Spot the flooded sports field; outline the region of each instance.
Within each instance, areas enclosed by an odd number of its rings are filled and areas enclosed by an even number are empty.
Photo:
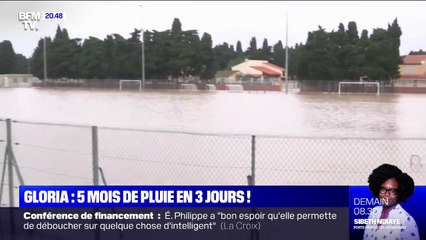
[[[24,88],[6,89],[2,88],[0,94],[2,120],[9,118],[17,121],[12,123],[13,151],[25,184],[46,184],[51,185],[74,184],[93,184],[93,143],[97,141],[101,184],[169,185],[226,184],[248,185],[248,176],[255,176],[255,185],[364,185],[371,170],[384,162],[393,163],[411,174],[418,184],[425,184],[426,152],[426,99],[426,95],[394,94],[288,94],[277,92],[176,91],[141,91]],[[4,141],[6,133],[5,120],[0,124],[0,139]],[[98,137],[94,140],[91,126],[98,126]],[[1,149],[5,149],[5,142],[0,142]],[[15,186],[20,184],[15,178]]]
[[[426,95],[394,94],[383,94],[379,96],[372,94],[293,94],[287,95],[282,92],[254,92],[234,93],[223,91],[210,92],[206,91],[150,91],[144,92],[132,91],[58,89],[17,88],[13,89],[0,89],[1,117],[32,121],[130,128],[171,130],[211,133],[302,136],[379,137],[426,137],[426,128],[424,122],[426,115]]]

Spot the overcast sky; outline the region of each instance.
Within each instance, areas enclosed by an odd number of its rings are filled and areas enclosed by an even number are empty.
[[[386,28],[396,17],[402,30],[400,54],[404,55],[413,50],[426,49],[426,18],[424,12],[426,8],[426,2],[422,1],[407,2],[403,1],[379,1],[375,2],[367,1],[331,1],[327,2],[315,1],[299,1],[295,2],[285,1],[258,2],[254,1],[209,1],[192,1],[188,2],[180,1],[131,1],[125,2],[101,1],[85,2],[81,1],[73,2],[68,1],[64,2],[57,1],[5,2],[1,1],[0,6],[0,41],[10,40],[16,53],[20,53],[28,57],[33,53],[39,39],[43,36],[54,36],[57,25],[67,29],[71,38],[85,38],[92,36],[104,39],[107,34],[117,33],[128,39],[134,28],[161,31],[170,29],[174,18],[180,18],[183,30],[198,30],[200,38],[205,31],[212,36],[214,45],[226,42],[235,46],[239,39],[242,43],[243,51],[247,48],[252,37],[256,37],[258,46],[262,46],[263,39],[267,37],[269,45],[273,45],[281,39],[285,46],[286,36],[286,13],[288,13],[288,45],[293,47],[296,43],[305,42],[309,31],[317,30],[320,25],[328,31],[337,30],[339,23],[343,23],[346,28],[349,21],[356,21],[358,28],[359,35],[364,28],[371,34],[374,28]],[[67,18],[63,20],[37,22],[40,31],[25,31],[22,23],[18,21],[18,13],[23,11],[30,12],[65,12]]]

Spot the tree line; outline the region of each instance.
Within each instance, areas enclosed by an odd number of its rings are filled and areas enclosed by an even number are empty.
[[[337,31],[328,32],[320,26],[316,31],[309,32],[305,43],[299,43],[289,49],[289,75],[291,79],[308,80],[357,80],[362,76],[367,76],[371,79],[380,80],[387,80],[398,77],[399,71],[398,65],[403,62],[399,53],[401,30],[396,19],[386,29],[376,28],[370,36],[364,29],[359,37],[356,22],[348,22],[347,28],[340,22]],[[200,38],[197,30],[183,30],[180,20],[175,18],[170,29],[163,31],[144,31],[145,74],[147,79],[174,79],[178,78],[189,79],[196,76],[202,79],[212,79],[217,71],[227,69],[247,59],[266,60],[281,67],[285,67],[285,48],[280,40],[271,46],[265,38],[259,48],[256,38],[252,37],[248,47],[244,52],[239,40],[235,46],[224,42],[213,47],[211,34],[205,33]],[[70,40],[67,29],[58,26],[54,38],[46,38],[48,78],[118,79],[141,79],[141,30],[135,29],[127,39],[118,34],[111,34],[102,39],[91,37],[87,39],[74,38]],[[0,43],[0,73],[25,73],[29,71],[39,78],[43,78],[43,39],[40,40],[30,59],[26,59],[22,54],[15,54],[10,41],[4,41]]]
[[[11,42],[7,40],[0,42],[0,74],[15,73],[28,73],[28,59],[24,56],[21,54],[16,54],[14,50]]]
[[[348,22],[347,30],[343,24],[339,24],[337,31],[327,32],[320,25],[318,30],[308,33],[308,37],[306,43],[297,49],[295,58],[298,59],[296,69],[296,75],[301,79],[314,80],[323,79],[338,80],[343,79],[356,80],[363,76],[368,76],[368,78],[378,80],[388,80],[398,77],[399,73],[399,64],[403,63],[399,52],[401,31],[396,18],[392,24],[388,24],[387,30],[380,28],[375,28],[369,37],[367,30],[363,30],[359,38],[356,22]]]

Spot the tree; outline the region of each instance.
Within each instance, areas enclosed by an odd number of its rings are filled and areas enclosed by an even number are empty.
[[[317,31],[311,32],[308,33],[308,38],[305,46],[301,50],[300,60],[297,67],[297,74],[301,79],[312,80],[328,80],[333,79],[333,77],[330,70],[333,66],[334,58],[332,48],[330,42],[330,33],[327,33],[323,27],[319,26]]]
[[[213,67],[214,58],[213,54],[212,45],[212,39],[210,34],[206,33],[204,33],[201,39],[200,46],[198,53],[200,60],[201,67],[201,71],[200,75],[201,79],[209,79],[213,77],[215,73]]]
[[[43,55],[44,49],[44,43],[43,39],[40,39],[36,48],[33,53],[30,61],[31,69],[31,73],[35,76],[41,79],[44,79],[44,53]],[[50,37],[46,37],[45,39],[46,43],[46,56],[48,60],[50,52],[49,49],[52,43],[52,41]],[[47,65],[47,72],[49,73],[49,65]],[[49,74],[48,75],[49,78]]]
[[[285,71],[288,71],[288,75],[289,79],[297,79],[297,71],[298,63],[300,60],[301,59],[300,54],[301,51],[300,50],[303,46],[303,44],[297,44],[297,42],[294,48],[293,47],[289,48],[288,53],[288,69],[285,69]],[[278,65],[281,66],[285,67],[285,65]]]
[[[389,40],[387,31],[383,29],[379,28],[378,29],[374,29],[372,34],[371,34],[369,43],[366,51],[367,63],[368,61],[367,73],[366,75],[373,79],[382,80],[388,80],[390,76],[387,70],[392,62],[390,58],[390,53],[392,46]]]
[[[80,57],[80,63],[79,67],[81,72],[81,77],[89,79],[104,79],[106,76],[106,68],[105,64],[101,64],[104,56],[103,53],[103,45],[101,40],[97,38],[89,36],[89,39],[85,39],[83,43],[81,52]],[[117,75],[113,77],[116,77],[120,74],[115,71],[114,71]]]
[[[346,79],[346,73],[348,62],[347,64],[348,55],[347,57],[348,51],[348,47],[349,43],[348,36],[348,31],[346,31],[344,26],[341,22],[338,27],[338,31],[334,33],[334,31],[330,33],[330,40],[332,55],[333,56],[332,61],[332,65],[330,69],[330,75],[332,75],[334,79]]]
[[[200,39],[198,35],[198,30],[187,30],[183,32],[182,40],[181,44],[182,46],[179,57],[180,61],[179,62],[181,66],[180,71],[180,76],[183,76],[185,78],[190,78],[194,76],[199,76],[200,71],[203,66],[199,60],[200,58],[198,50],[200,45]]]
[[[357,44],[359,39],[358,33],[357,26],[356,22],[352,21],[348,23],[347,37],[349,45],[350,44]]]
[[[256,59],[257,57],[257,42],[255,37],[252,37],[249,44],[249,47],[246,52],[247,57],[251,59]]]
[[[361,34],[360,41],[361,41],[361,45],[364,45],[368,40],[368,31],[364,29]]]
[[[172,25],[171,32],[172,35],[179,35],[182,31],[182,26],[180,20],[178,18],[174,18]]]
[[[7,40],[6,40],[0,43],[0,74],[14,73],[15,69],[15,53],[11,42]]]
[[[238,39],[236,47],[236,52],[238,55],[242,55],[243,53],[243,52],[241,43]]]
[[[141,30],[135,29],[134,30],[134,31],[130,33],[130,38],[129,38],[125,41],[126,43],[126,47],[125,53],[122,57],[122,60],[126,62],[129,66],[126,74],[126,78],[133,79],[139,79],[143,76],[141,76],[142,58],[141,53],[142,49],[141,42],[140,36],[141,38]]]
[[[272,61],[275,65],[284,67],[285,65],[286,53],[282,43],[280,39],[273,47]]]
[[[224,42],[223,44],[220,44],[214,47],[213,50],[215,61],[214,67],[215,71],[229,69],[230,67],[230,61],[236,58],[236,54],[233,50],[233,49],[229,47],[228,43]]]
[[[271,49],[271,48],[268,43],[268,40],[265,38],[262,45],[262,49],[259,52],[257,56],[258,59],[271,61],[272,60],[273,60]]]
[[[160,32],[153,30],[155,31],[145,31],[144,35],[145,53],[145,59],[147,59],[145,62],[146,77],[152,79],[164,79],[168,78],[171,74],[169,68],[171,67],[167,63],[169,60],[171,53],[170,47],[174,44],[170,37],[170,30]]]
[[[400,49],[400,38],[402,34],[401,28],[398,24],[397,17],[390,26],[389,24],[388,27],[388,32],[391,44],[391,48],[389,54],[390,54],[391,64],[388,69],[389,79],[399,77],[399,64],[403,63],[402,59],[400,56],[399,47]]]
[[[356,22],[349,22],[346,29],[342,22],[338,26],[337,31],[328,32],[319,25],[316,31],[309,32],[306,41],[288,49],[289,59],[288,67],[291,78],[306,79],[322,79],[326,80],[339,79],[346,79],[357,80],[361,76],[368,75],[370,79],[385,80],[398,76],[398,66],[402,61],[399,55],[400,37],[402,33],[396,18],[386,29],[375,29],[370,37],[367,31],[363,30],[359,38]],[[239,40],[235,46],[225,43],[213,46],[212,36],[205,32],[200,40],[197,30],[182,30],[182,25],[179,19],[175,18],[169,30],[161,31],[145,31],[144,37],[146,78],[162,78],[187,79],[197,75],[204,79],[210,79],[217,70],[223,70],[241,62],[246,58],[267,60],[279,66],[285,67],[285,50],[281,41],[270,47],[266,38],[259,50],[255,36],[251,38],[249,46],[244,53]],[[92,37],[85,39],[70,39],[66,29],[62,29],[58,26],[54,39],[46,38],[49,77],[58,77],[111,78],[117,79],[124,78],[139,79],[141,74],[141,31],[136,29],[126,39],[117,34],[108,35],[103,40]],[[25,63],[25,58],[15,54],[12,47],[4,41],[0,45],[0,67],[3,72],[10,71],[13,67],[17,71],[23,71]],[[38,77],[43,77],[43,43],[41,39],[30,60],[31,72]],[[411,54],[420,54],[424,51],[418,51]]]
[[[348,23],[347,38],[347,42],[343,48],[343,50],[345,57],[344,64],[343,66],[345,70],[344,78],[352,80],[358,80],[360,76],[364,75],[360,70],[361,66],[366,63],[363,59],[364,59],[360,48],[360,43],[358,33],[357,26],[355,22],[352,21]]]
[[[80,51],[79,41],[75,39],[76,40],[71,40],[66,29],[61,29],[59,25],[58,25],[55,36],[52,43],[48,46],[48,57],[47,59],[49,71],[49,78],[74,77],[79,77],[79,69],[75,67],[78,61],[76,57]]]
[[[266,38],[265,38],[262,44],[262,49],[264,50],[268,50],[270,48],[268,42]]]
[[[426,52],[421,49],[418,51],[411,51],[410,50],[409,55],[425,55],[426,53]]]
[[[373,33],[369,38],[367,30],[363,30],[359,38],[358,33],[356,22],[349,22],[346,31],[344,25],[340,23],[337,31],[327,32],[321,27],[316,31],[308,33],[308,37],[304,46],[295,49],[294,53],[297,57],[297,62],[296,69],[299,79],[314,80],[314,79],[333,80],[333,79],[340,80],[344,79],[353,80],[358,80],[360,76],[367,75],[370,79],[381,80],[388,80],[398,76],[399,69],[398,65],[402,62],[399,54],[399,50],[401,31],[396,19],[393,23],[388,25],[388,30],[380,29],[374,29]]]
[[[147,54],[149,60],[147,72],[152,76],[158,77],[175,78],[189,78],[193,76],[198,76],[203,70],[203,66],[199,51],[202,47],[206,51],[209,44],[208,36],[205,36],[205,41],[203,47],[200,46],[200,39],[196,30],[189,30],[183,31],[179,19],[175,18],[173,22],[171,30],[167,30],[163,32],[148,32],[145,41],[148,49]]]
[[[15,56],[14,69],[14,73],[23,74],[28,73],[29,67],[29,61],[26,57],[21,54],[16,54]]]

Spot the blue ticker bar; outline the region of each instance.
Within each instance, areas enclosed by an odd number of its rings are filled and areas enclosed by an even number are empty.
[[[19,186],[19,207],[26,208],[42,207],[47,208],[56,207],[60,208],[111,207],[349,207],[349,186],[344,186]]]

